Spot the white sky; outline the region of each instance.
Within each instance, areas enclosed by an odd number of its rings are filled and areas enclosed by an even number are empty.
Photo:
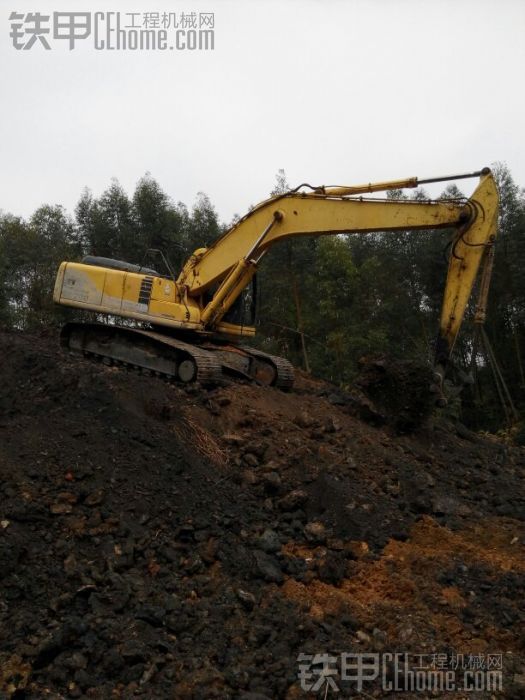
[[[85,0],[19,2],[0,0],[0,209],[28,217],[42,203],[62,204],[71,212],[86,184],[98,196],[115,176],[130,194],[137,180],[148,170],[173,199],[191,205],[198,191],[207,192],[224,222],[269,195],[278,168],[285,168],[289,184],[350,184],[416,175],[422,177],[469,171],[497,161],[506,161],[519,185],[525,185],[525,2],[521,0],[212,0],[89,2]],[[66,42],[51,41],[52,51],[36,46],[25,52],[11,47],[9,13],[30,11],[215,12],[215,51],[95,51],[89,39],[70,52]],[[471,184],[459,183],[467,194]]]

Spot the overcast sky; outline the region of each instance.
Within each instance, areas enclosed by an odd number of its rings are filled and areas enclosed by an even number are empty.
[[[279,168],[284,168],[290,184],[350,184],[416,175],[421,177],[468,171],[498,161],[506,161],[519,185],[525,185],[525,2],[521,0],[255,0],[212,0],[89,2],[85,0],[19,2],[0,0],[0,95],[0,209],[27,217],[42,203],[62,204],[71,212],[86,185],[98,196],[115,176],[130,194],[139,178],[148,170],[174,200],[192,204],[198,191],[207,192],[224,222],[267,196]],[[120,51],[94,50],[92,37],[78,41],[75,50],[69,51],[67,41],[50,39],[51,50],[44,50],[39,41],[27,51],[13,49],[9,16],[11,12],[103,11],[138,12],[213,12],[215,16],[215,50]],[[461,184],[467,194],[471,185]]]

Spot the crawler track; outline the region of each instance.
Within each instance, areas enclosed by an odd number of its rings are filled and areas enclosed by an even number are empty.
[[[249,347],[221,345],[208,342],[204,345],[192,344],[164,334],[149,330],[93,323],[67,323],[61,331],[61,344],[66,349],[109,362],[147,371],[185,383],[198,381],[204,384],[212,384],[219,381],[226,375],[252,380],[260,384],[289,388],[293,385],[294,374],[292,365],[285,359]]]
[[[294,382],[294,370],[292,364],[284,358],[268,354],[253,348],[243,347],[242,350],[259,362],[273,367],[276,377],[272,385],[277,386],[284,389],[292,387]]]

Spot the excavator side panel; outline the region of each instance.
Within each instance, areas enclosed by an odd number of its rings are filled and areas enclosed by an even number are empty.
[[[202,329],[200,318],[200,308],[195,300],[188,300],[187,304],[175,302],[175,283],[163,278],[78,263],[63,263],[57,276],[54,293],[54,302],[67,306],[144,321],[176,328]]]

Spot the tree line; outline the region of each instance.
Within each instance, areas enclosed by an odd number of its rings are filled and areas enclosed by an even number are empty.
[[[355,378],[359,357],[378,353],[406,359],[431,358],[447,267],[447,246],[451,231],[439,231],[382,233],[287,240],[269,251],[258,273],[259,305],[258,345],[290,358],[294,364],[321,377],[346,386]],[[200,193],[192,208],[172,200],[149,174],[143,176],[130,197],[115,179],[98,198],[87,189],[82,193],[72,217],[62,206],[41,205],[29,219],[0,212],[0,326],[25,330],[59,326],[73,312],[52,303],[52,291],[58,264],[63,260],[78,260],[88,253],[156,267],[162,266],[147,250],[162,250],[176,275],[194,249],[208,245],[225,229],[207,195]],[[501,211],[486,330],[517,409],[523,410],[525,403],[524,350],[525,340],[525,196],[505,165],[497,163],[493,170],[500,190]],[[476,428],[498,429],[503,423],[498,394],[488,362],[476,352],[477,382],[463,395],[463,418]],[[473,370],[472,324],[466,323],[455,352],[463,367]],[[285,173],[279,170],[272,194],[289,190]],[[442,197],[458,197],[462,194],[454,185],[446,187]],[[418,188],[410,197],[426,198],[425,192]],[[394,190],[388,197],[405,198],[404,192]]]

